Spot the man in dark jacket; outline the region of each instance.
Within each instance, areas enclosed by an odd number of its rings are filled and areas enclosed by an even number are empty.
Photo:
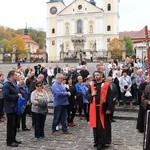
[[[54,69],[54,76],[56,76],[56,74],[61,72],[61,69],[58,65],[57,63],[56,66]]]
[[[112,105],[111,117],[111,121],[113,122],[117,122],[113,119],[113,117],[115,106],[116,99],[118,98],[118,93],[117,88],[115,84],[114,82],[113,84],[113,78],[109,76],[107,79],[108,84],[109,83],[111,91]]]
[[[41,71],[41,65],[39,64],[36,66],[34,66],[35,71],[35,75],[36,77],[41,73],[40,69]]]
[[[7,140],[7,145],[13,147],[18,147],[18,144],[22,143],[20,142],[22,141],[17,141],[16,139],[17,123],[17,116],[16,111],[15,113],[18,98],[21,97],[21,94],[19,94],[17,88],[16,84],[16,80],[18,77],[17,73],[15,72],[17,71],[11,70],[13,71],[9,71],[7,80],[6,81],[4,84],[3,89],[4,106],[4,111],[6,112],[7,118],[7,137],[6,142]]]
[[[89,71],[87,70],[85,65],[83,65],[82,68],[81,72],[80,70],[80,74],[82,77],[84,82],[85,79],[85,77],[86,79],[89,74]]]

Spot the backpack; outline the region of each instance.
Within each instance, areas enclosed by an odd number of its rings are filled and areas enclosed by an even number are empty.
[[[19,117],[20,116],[24,113],[26,106],[26,102],[25,98],[19,97],[21,98],[18,98],[16,109],[16,113]]]

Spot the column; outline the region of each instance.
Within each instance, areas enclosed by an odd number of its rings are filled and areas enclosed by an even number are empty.
[[[75,19],[74,18],[70,19],[72,20],[71,30],[72,28],[71,32],[71,35],[74,35],[76,33],[75,26]]]
[[[85,16],[83,24],[84,29],[83,32],[85,34],[87,34],[87,29],[88,27],[87,22],[87,18]]]

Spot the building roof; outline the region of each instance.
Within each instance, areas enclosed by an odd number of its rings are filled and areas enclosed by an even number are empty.
[[[28,35],[23,35],[22,38],[26,43],[30,43],[38,45],[38,43],[37,43]]]
[[[127,37],[131,37],[131,39],[142,39],[146,37],[145,28],[141,29],[143,30],[137,31],[131,31],[119,32],[119,38],[122,39],[126,36]],[[150,31],[148,31],[149,36],[150,35]]]
[[[99,11],[103,11],[103,9],[98,7],[99,6],[95,6],[97,5],[95,4],[96,5],[92,4],[96,2],[94,1],[90,1],[84,0],[84,1],[98,9]],[[57,15],[59,15],[72,5],[77,1],[75,0],[67,6],[58,13]]]

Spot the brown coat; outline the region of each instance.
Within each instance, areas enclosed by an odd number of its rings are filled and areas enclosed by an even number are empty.
[[[146,110],[149,110],[150,108],[150,84],[148,84],[145,89],[142,95],[142,99],[141,103],[142,107]]]

